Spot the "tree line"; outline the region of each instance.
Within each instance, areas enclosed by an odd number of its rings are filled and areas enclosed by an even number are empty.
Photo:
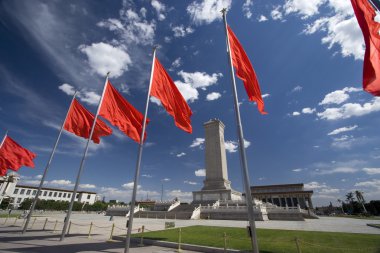
[[[352,214],[377,215],[375,216],[380,215],[380,200],[373,200],[368,203],[367,204],[364,198],[363,192],[357,191],[353,192],[349,192],[344,196],[346,197],[345,201],[338,199],[337,201],[341,204],[341,208],[343,213]]]
[[[36,205],[35,210],[57,211],[61,211],[66,210],[69,208],[69,201],[44,200],[38,199]],[[108,203],[100,202],[102,201],[98,201],[93,204],[92,205],[84,203],[78,202],[74,202],[73,209],[71,210],[76,211],[104,211],[108,208]],[[33,199],[26,199],[20,204],[19,209],[24,210],[29,210],[33,201]]]

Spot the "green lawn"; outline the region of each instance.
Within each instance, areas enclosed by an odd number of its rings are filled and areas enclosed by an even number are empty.
[[[11,218],[19,217],[21,215],[19,214],[11,214],[10,216],[7,214],[0,214],[0,218],[8,218],[6,217]]]
[[[320,253],[351,252],[380,253],[380,235],[341,233],[321,232],[298,231],[263,229],[257,229],[260,253],[278,253],[282,252],[287,253],[297,253],[297,249],[295,239],[297,236],[302,253]],[[223,248],[224,244],[223,236],[225,232],[227,236],[227,248],[243,250],[251,250],[250,241],[247,235],[247,231],[242,228],[214,227],[198,226],[188,227],[182,228],[182,243],[209,246]],[[144,238],[174,242],[178,242],[179,228],[144,233]],[[140,233],[133,236],[140,237]]]

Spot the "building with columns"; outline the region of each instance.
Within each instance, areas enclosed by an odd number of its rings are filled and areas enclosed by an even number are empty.
[[[255,186],[251,186],[251,198],[260,200],[264,203],[270,203],[280,207],[297,207],[298,205],[303,209],[313,209],[313,206],[311,198],[313,191],[311,190],[304,190],[304,184],[300,183],[296,184],[287,184],[271,185]]]

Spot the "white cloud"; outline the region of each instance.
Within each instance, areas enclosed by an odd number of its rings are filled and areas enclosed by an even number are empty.
[[[204,90],[208,87],[212,85],[217,83],[218,79],[218,78],[223,77],[222,73],[214,73],[210,75],[204,72],[195,72],[191,73],[189,72],[185,72],[181,70],[181,71],[178,72],[178,75],[182,77],[185,83],[187,83],[191,85],[194,89],[200,88]]]
[[[334,167],[336,168],[325,169],[317,171],[316,174],[321,175],[327,175],[339,173],[350,173],[350,174],[354,173],[358,171],[358,169],[350,167]]]
[[[307,114],[312,114],[317,111],[316,110],[315,108],[311,108],[307,107],[302,109],[302,113]]]
[[[73,96],[75,92],[75,91],[74,87],[66,83],[62,84],[61,86],[57,87],[66,94],[70,96]]]
[[[152,175],[148,174],[142,174],[141,177],[152,178]]]
[[[303,88],[304,87],[297,85],[299,86],[294,87],[291,92],[292,93],[297,92],[301,92]]]
[[[334,108],[328,108],[324,111],[316,114],[321,119],[330,120],[347,119],[356,116],[356,117],[366,115],[371,113],[374,112],[380,111],[380,98],[376,97],[369,102],[365,103],[362,105],[358,103],[348,103],[344,104],[340,107]]]
[[[78,92],[76,97],[80,99],[80,101],[84,102],[91,105],[97,105],[100,99],[100,95],[99,95],[93,91],[89,91],[86,89],[81,90],[83,91]],[[59,88],[61,90],[65,93],[70,96],[74,95],[75,89],[74,87],[68,84],[63,84],[57,88]]]
[[[270,96],[270,94],[266,93],[262,95],[262,98],[266,98]]]
[[[359,144],[359,142],[352,136],[347,135],[343,135],[343,136],[337,138],[333,138],[333,141],[331,145],[332,147],[342,149],[349,149],[355,144]]]
[[[175,83],[178,89],[182,95],[184,99],[188,102],[193,102],[198,99],[199,93],[196,88],[193,87],[187,83],[185,83],[181,81],[175,81]]]
[[[121,48],[115,47],[109,44],[101,42],[99,43],[92,43],[91,46],[85,45],[79,46],[79,50],[87,56],[89,64],[93,71],[99,75],[104,76],[110,71],[110,77],[118,77],[122,75],[124,71],[128,70],[128,66],[132,63],[131,59],[128,53]]]
[[[299,112],[295,111],[292,113],[292,116],[300,116],[301,114]]]
[[[179,153],[175,156],[180,157],[187,155],[185,154],[187,153],[182,152],[180,153]]]
[[[127,85],[122,83],[120,86],[120,91],[123,93],[130,95],[130,89]]]
[[[245,1],[242,7],[243,12],[245,17],[249,19],[252,17],[252,13],[251,9],[253,6],[253,0],[245,0]],[[260,20],[259,22],[261,22]]]
[[[302,2],[307,5],[313,1],[317,1],[320,3],[325,3],[333,11],[327,16],[323,16],[319,18],[311,23],[307,24],[303,32],[308,35],[318,32],[322,32],[326,34],[322,39],[322,44],[327,44],[329,49],[336,45],[340,46],[340,51],[343,57],[352,56],[356,59],[362,59],[364,54],[364,43],[360,28],[354,15],[350,1],[328,0],[316,0],[308,1],[297,0]],[[318,13],[318,8],[322,4],[318,4],[313,7],[309,8],[308,14],[310,15]]]
[[[217,83],[218,79],[219,78],[223,76],[221,73],[214,73],[210,75],[204,72],[195,72],[193,73],[185,72],[182,70],[178,72],[178,75],[181,76],[184,81],[175,81],[175,83],[181,93],[185,99],[186,101],[193,102],[198,99],[199,93],[197,89],[199,88],[205,91],[207,87]]]
[[[343,127],[336,129],[329,133],[327,134],[330,135],[336,135],[341,133],[355,130],[358,126],[356,125],[353,126]]]
[[[78,96],[82,102],[88,103],[88,104],[92,105],[96,105],[98,104],[100,99],[100,95],[92,91],[82,91],[84,92],[80,92]]]
[[[224,8],[229,9],[231,6],[232,0],[203,0],[201,1],[195,1],[190,4],[187,8],[187,11],[191,18],[194,23],[198,25],[205,24],[209,24],[215,21],[216,20],[221,20],[223,15],[219,12]]]
[[[370,181],[365,181],[356,183],[354,186],[373,188],[375,188],[380,189],[380,180],[378,179],[374,179]]]
[[[363,168],[362,170],[369,175],[375,175],[380,174],[380,168]]]
[[[238,144],[238,142],[234,141],[226,141],[225,143],[225,147],[226,151],[230,153],[234,153],[237,152]],[[251,143],[249,141],[245,140],[244,141],[244,147],[247,148],[249,147]]]
[[[160,181],[166,182],[169,182],[170,180],[170,178],[165,178]]]
[[[276,6],[275,9],[272,10],[271,13],[270,13],[273,20],[282,20],[283,18],[283,16],[280,10],[281,6]]]
[[[182,61],[181,57],[177,57],[179,58],[175,59],[175,62],[174,60],[171,66],[172,70],[174,68],[178,68],[182,65]]]
[[[304,188],[309,189],[318,189],[325,188],[328,186],[324,183],[321,184],[315,181],[314,181],[304,184]]]
[[[196,182],[186,180],[185,179],[184,184],[194,185],[197,185],[199,183]]]
[[[340,192],[340,189],[334,188],[333,188],[325,183],[321,183],[314,181],[307,183],[304,186],[305,189],[310,189],[315,191],[314,196],[316,198],[336,198],[336,196],[331,196],[332,194],[336,194]]]
[[[133,189],[134,185],[134,182],[130,182],[123,184],[122,187],[128,190],[129,190]],[[137,188],[140,189],[141,187],[141,185],[138,185]]]
[[[171,42],[171,38],[167,36],[166,37],[165,35],[164,40],[166,43],[170,43]]]
[[[298,169],[294,169],[291,171],[296,172],[300,172],[304,170],[300,168],[296,168]]]
[[[48,182],[49,185],[60,186],[74,186],[74,185],[70,180],[66,180],[62,179],[60,180],[53,180]]]
[[[339,104],[340,104],[348,100],[350,97],[348,93],[361,91],[361,89],[352,87],[345,87],[345,88],[341,90],[337,90],[333,92],[327,94],[324,98],[319,104],[320,105]]]
[[[96,105],[99,103],[100,97],[98,94],[93,91],[89,91],[85,89],[81,90],[83,91],[78,92],[77,97],[81,101],[86,103],[90,105]],[[65,83],[60,86],[58,86],[58,89],[62,90],[65,93],[70,96],[74,95],[74,92],[75,88],[69,84]]]
[[[153,19],[151,22],[146,20],[145,12],[140,10],[141,18],[138,13],[133,10],[129,8],[129,3],[124,0],[122,9],[119,12],[120,16],[120,20],[111,18],[107,20],[99,22],[97,26],[107,28],[111,31],[115,32],[121,38],[122,42],[121,44],[126,44],[128,45],[133,43],[136,44],[149,45],[153,44],[155,35],[156,23]],[[163,18],[163,16],[159,16],[159,18]]]
[[[194,32],[194,29],[190,27],[185,27],[182,25],[178,25],[180,26],[175,26],[172,28],[173,34],[174,32],[174,37],[178,38],[179,37],[184,37]]]
[[[232,153],[237,152],[237,148],[238,148],[237,142],[233,141],[226,141],[225,144],[225,148],[227,152]]]
[[[152,0],[151,3],[151,4],[156,11],[157,13],[158,19],[161,21],[165,19],[166,18],[164,14],[162,13],[165,12],[166,8],[164,4],[156,0]]]
[[[205,177],[206,175],[206,170],[204,169],[199,169],[195,171],[195,176],[200,177]]]
[[[247,148],[251,145],[251,142],[250,142],[246,140],[244,140],[244,147]]]
[[[203,146],[203,145],[205,141],[205,139],[203,138],[196,138],[192,143],[190,146],[192,148],[200,146],[200,147]]]
[[[258,17],[258,22],[263,22],[268,21],[268,18],[266,16],[262,15],[260,15],[259,19]]]
[[[92,184],[80,184],[79,187],[83,189],[92,189],[96,188],[96,185]]]
[[[206,100],[209,101],[216,100],[220,98],[221,96],[221,94],[217,92],[211,92],[213,93],[209,93],[206,97]]]
[[[177,190],[172,190],[166,193],[166,196],[170,196],[169,197],[181,199],[183,201],[191,201],[192,196],[192,192],[184,192],[179,189],[175,189]]]
[[[324,0],[310,0],[306,1],[302,0],[287,0],[284,6],[284,10],[286,14],[294,13],[298,13],[302,15],[302,18],[307,18],[316,14],[318,14],[318,8],[326,1]]]

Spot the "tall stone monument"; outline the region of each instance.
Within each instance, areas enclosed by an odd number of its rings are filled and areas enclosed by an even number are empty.
[[[219,119],[213,119],[205,123],[204,122],[205,134],[205,163],[206,177],[204,181],[204,187],[199,191],[193,192],[193,201],[199,202],[200,201],[232,200],[240,200],[242,197],[241,193],[231,189],[231,183],[228,179],[227,164],[224,137],[224,125]]]

